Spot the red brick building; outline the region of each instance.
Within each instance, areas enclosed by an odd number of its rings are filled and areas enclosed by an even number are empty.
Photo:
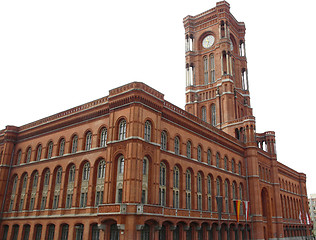
[[[310,235],[310,226],[301,222],[300,217],[308,211],[305,174],[299,173],[277,161],[274,131],[256,133],[256,125],[250,104],[250,100],[245,49],[245,25],[232,17],[229,4],[224,1],[217,3],[215,7],[194,17],[188,16],[184,19],[186,50],[186,110],[180,109],[164,99],[164,95],[143,83],[135,82],[110,90],[108,96],[31,123],[20,127],[8,126],[0,132],[0,188],[1,222],[0,233],[1,239],[178,239],[285,239],[291,237],[297,238]],[[246,210],[241,206],[238,222],[233,204],[235,200],[249,201],[249,216],[246,222]]]

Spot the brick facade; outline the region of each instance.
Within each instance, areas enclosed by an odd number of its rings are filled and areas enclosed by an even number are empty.
[[[0,235],[2,239],[195,239],[281,239],[310,235],[310,226],[300,222],[299,214],[308,211],[305,174],[299,173],[277,161],[274,131],[255,133],[255,122],[250,105],[249,89],[247,75],[242,76],[247,70],[244,44],[245,24],[236,21],[229,11],[229,5],[226,1],[217,3],[216,7],[195,17],[189,16],[184,19],[187,45],[186,60],[187,75],[186,110],[180,109],[164,99],[164,95],[143,83],[135,82],[110,90],[110,95],[20,127],[8,126],[0,132],[0,188],[1,222]],[[234,200],[249,201],[250,215],[246,222],[245,209],[241,208],[239,222],[233,205]],[[203,59],[214,56],[215,64],[204,72]],[[209,47],[203,48],[203,39],[209,35],[214,36],[214,43]],[[216,196],[222,196],[222,210],[220,219]]]

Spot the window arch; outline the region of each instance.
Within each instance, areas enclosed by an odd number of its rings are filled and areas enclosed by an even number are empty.
[[[31,147],[29,147],[27,151],[26,160],[25,162],[28,163],[30,162],[32,151]]]
[[[64,155],[65,145],[65,140],[63,137],[60,141],[59,148],[59,156],[63,156]]]
[[[191,173],[188,169],[186,172],[186,207],[187,209],[191,209],[191,188],[192,190],[191,185]]]
[[[53,147],[53,143],[51,140],[48,144],[47,151],[47,159],[50,159],[52,157]]]
[[[216,126],[216,108],[215,104],[212,104],[211,107],[211,124],[212,126]]]
[[[91,149],[92,141],[92,134],[90,131],[86,133],[85,144],[85,150],[87,151]]]
[[[74,135],[72,139],[72,144],[71,153],[76,153],[78,149],[78,136],[76,135]]]
[[[122,119],[119,123],[118,139],[119,140],[124,140],[126,137],[126,120],[124,119]]]
[[[179,137],[175,137],[174,144],[174,150],[175,154],[179,155],[180,153],[180,142]]]
[[[107,138],[107,128],[105,127],[103,127],[100,132],[100,147],[104,147],[106,146]]]
[[[152,141],[151,140],[151,122],[147,120],[145,123],[144,136],[144,140],[148,142]]]
[[[204,105],[201,109],[201,119],[206,122],[207,121],[207,117],[206,108]]]
[[[75,166],[73,163],[69,169],[69,174],[68,181],[70,182],[74,182],[75,178]]]
[[[174,167],[173,176],[173,207],[175,208],[179,208],[179,192],[180,192],[179,188],[180,176],[180,172],[178,167],[176,166]]]
[[[190,141],[187,141],[187,147],[186,145],[187,149],[187,158],[191,159],[191,155],[192,151],[191,153],[192,147],[192,145]]]
[[[238,198],[237,193],[237,189],[236,182],[233,182],[232,187],[233,200],[239,199]]]
[[[42,149],[42,145],[40,144],[39,146],[38,144],[36,156],[36,161],[40,161],[41,157]]]
[[[166,166],[164,163],[160,163],[160,169],[159,192],[159,202],[161,206],[165,206],[166,202],[166,169],[167,171]]]
[[[161,134],[161,149],[163,150],[167,150],[167,135],[166,131],[162,131]]]

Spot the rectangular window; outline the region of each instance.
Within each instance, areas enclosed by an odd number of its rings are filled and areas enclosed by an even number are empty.
[[[57,209],[58,208],[59,196],[60,195],[55,195],[53,201],[53,209]]]
[[[19,211],[22,211],[23,210],[23,206],[24,200],[25,199],[21,198],[19,206]]]
[[[66,208],[68,208],[68,209],[72,207],[72,202],[73,194],[67,194],[66,201]]]
[[[122,189],[118,189],[118,203],[122,203]]]
[[[145,204],[146,198],[146,190],[142,190],[141,203],[144,204]]]
[[[43,196],[41,201],[41,205],[40,209],[43,210],[46,208],[46,204],[47,196]]]
[[[33,196],[30,200],[30,203],[29,210],[33,211],[32,210],[34,209],[34,205],[35,199]]]

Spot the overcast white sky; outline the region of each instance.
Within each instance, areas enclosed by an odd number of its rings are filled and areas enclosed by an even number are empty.
[[[40,0],[14,0],[0,2],[0,130],[7,125],[19,126],[107,95],[109,90],[132,81],[141,81],[165,94],[165,99],[184,109],[185,75],[184,77],[184,30],[182,21],[185,16],[198,14],[215,6],[216,0],[162,0],[158,1],[138,0],[105,1],[59,0],[52,1]],[[315,27],[316,19],[315,14],[316,0],[302,0],[298,1],[274,0],[257,1],[251,0],[230,0],[231,11],[237,20],[246,23],[246,48],[248,65],[251,102],[257,122],[257,133],[272,130],[276,132],[278,160],[300,172],[307,173],[308,194],[316,193],[315,120],[315,90],[316,84],[315,73]]]

